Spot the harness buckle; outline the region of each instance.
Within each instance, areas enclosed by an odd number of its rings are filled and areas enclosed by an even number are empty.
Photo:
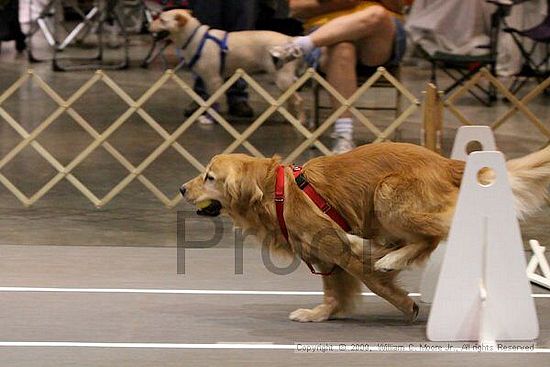
[[[305,187],[309,185],[309,182],[304,178],[302,174],[301,174],[295,178],[295,181],[300,189],[303,190],[304,190]]]
[[[324,207],[321,209],[324,214],[325,214],[332,209],[332,206],[330,204],[326,203]]]

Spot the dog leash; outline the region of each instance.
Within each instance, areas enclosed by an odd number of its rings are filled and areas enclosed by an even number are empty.
[[[345,232],[349,232],[351,228],[345,218],[322,197],[307,180],[303,174],[301,166],[291,166],[294,178],[298,186],[314,203],[322,212],[326,214],[342,228]],[[284,217],[284,207],[285,195],[284,191],[285,175],[285,166],[281,165],[277,168],[276,176],[275,193],[274,198],[277,218],[281,231],[287,242],[289,242],[289,236],[288,231]],[[338,266],[335,264],[329,272],[320,272],[315,269],[312,264],[301,257],[308,267],[312,274],[319,275],[328,276],[334,273]]]
[[[181,48],[183,50],[185,50],[189,45],[194,37],[198,31],[203,25],[199,24],[192,32],[188,39],[187,40]]]

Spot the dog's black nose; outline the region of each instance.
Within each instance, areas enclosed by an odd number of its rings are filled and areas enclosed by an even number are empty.
[[[180,192],[182,196],[185,196],[186,190],[187,189],[183,186],[182,185],[179,189]]]

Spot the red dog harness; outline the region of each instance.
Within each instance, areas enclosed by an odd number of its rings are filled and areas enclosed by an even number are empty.
[[[295,181],[300,189],[308,196],[321,211],[327,215],[342,228],[345,232],[349,232],[351,228],[347,222],[338,211],[329,204],[314,188],[306,179],[302,173],[302,167],[298,166],[292,166],[293,173]],[[275,197],[276,213],[281,231],[288,243],[289,241],[289,237],[288,232],[284,218],[284,205],[285,195],[284,191],[285,177],[285,166],[281,165],[277,169],[275,188]],[[314,267],[309,262],[302,259],[313,274],[322,275],[331,275],[337,267],[336,265],[327,273],[316,271]]]

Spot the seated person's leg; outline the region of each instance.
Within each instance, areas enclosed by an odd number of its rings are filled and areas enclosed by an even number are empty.
[[[248,103],[248,99],[247,84],[243,79],[239,79],[237,82],[230,87],[226,94],[227,96],[227,101],[230,115],[237,117],[246,118],[250,118],[254,116],[254,112]]]
[[[210,97],[207,92],[206,86],[202,78],[198,77],[195,77],[195,81],[193,89],[202,99],[206,101]],[[214,124],[214,119],[209,113],[205,113],[199,117],[197,121],[202,125],[209,125]],[[190,117],[200,106],[194,101],[192,101],[185,110],[185,116]],[[216,111],[220,111],[220,105],[217,101],[212,104],[212,108]]]
[[[20,25],[18,16],[19,12],[19,1],[17,0],[8,1],[7,7],[6,5],[5,10],[6,11],[12,10],[14,15],[13,22],[12,27],[13,25],[14,38],[16,42],[16,50],[20,52],[26,48],[26,43],[25,39],[26,37],[23,33],[21,29],[21,25]]]
[[[258,9],[257,0],[225,0],[224,5],[224,29],[228,31],[232,31],[253,30],[257,21]],[[240,79],[226,92],[229,110],[229,114],[236,117],[247,118],[253,117],[254,113],[248,102],[247,84],[244,80]]]
[[[206,24],[214,28],[221,28],[223,24],[222,19],[223,11],[222,10],[224,0],[213,0],[209,1],[195,0],[191,2],[191,8],[194,17],[198,19],[202,24]],[[196,77],[193,89],[199,96],[205,100],[209,98],[205,85],[201,78]],[[188,117],[192,115],[200,106],[193,101],[185,108],[185,116]],[[209,119],[212,124],[213,122],[212,117],[205,115],[203,121],[207,123]]]
[[[259,7],[258,0],[224,0],[224,9],[223,11],[225,15],[224,20],[224,25],[222,29],[229,31],[234,31],[251,30],[255,29],[259,12]]]
[[[200,77],[195,77],[195,80],[193,88],[194,92],[198,94],[202,99],[207,100],[209,97],[207,91],[206,93],[206,88],[203,81]],[[188,117],[192,115],[199,107],[199,105],[193,101],[192,101],[185,111],[185,116]]]
[[[405,45],[404,38],[396,40],[397,28],[395,21],[391,16],[384,17],[382,13],[370,12],[360,12],[356,14],[365,16],[363,26],[365,30],[371,27],[376,31],[369,32],[366,37],[356,40],[352,43],[341,43],[337,45],[355,45],[353,57],[341,57],[350,53],[345,47],[331,46],[333,56],[329,55],[328,59],[330,63],[327,69],[328,81],[346,98],[350,98],[357,88],[356,66],[357,62],[367,66],[377,66],[387,64],[388,62],[397,63],[403,54]],[[351,113],[347,112],[336,121],[334,129],[334,135],[333,152],[338,154],[348,151],[354,147],[353,140],[353,122]],[[328,40],[334,40],[337,34],[321,32],[315,35],[319,38],[312,37],[314,42],[322,44]],[[340,104],[334,100],[332,108],[337,108]]]
[[[340,17],[334,19],[310,34],[310,38],[313,44],[317,47],[327,46],[336,43],[344,41],[353,41],[358,42],[360,55],[361,59],[366,65],[373,66],[383,65],[390,57],[393,49],[393,41],[395,34],[395,25],[392,16],[381,6],[373,6],[361,11]]]
[[[191,9],[195,18],[196,18],[203,24],[209,25],[211,27],[217,29],[223,29],[224,24],[223,17],[223,7],[225,0],[211,0],[207,1],[201,0],[195,0],[191,2]]]
[[[352,42],[342,42],[327,48],[327,56],[323,70],[326,74],[329,83],[346,99],[350,98],[357,89],[357,78],[355,68],[357,60],[356,48]],[[345,111],[335,122],[334,129],[333,152],[337,154],[351,150],[354,146],[353,141],[353,122],[351,112]],[[340,107],[340,102],[332,97],[332,106],[334,110]]]
[[[248,29],[252,29],[256,21],[257,10],[256,3],[257,0],[212,0],[206,1],[200,0],[192,1],[192,6],[193,14],[201,23],[206,24],[213,28],[225,30],[230,32]],[[227,100],[229,107],[229,112],[232,116],[249,118],[253,116],[253,111],[247,102],[248,98],[248,94],[246,91],[247,86],[244,81],[240,80],[227,91]],[[201,80],[197,78],[194,89],[204,100],[209,97]],[[185,110],[188,117],[199,107],[193,103]]]
[[[374,49],[368,50],[361,50],[361,53],[368,52],[368,57],[369,65],[382,65],[390,58],[392,50],[395,31],[395,24],[391,15],[383,6],[372,6],[363,10],[336,18],[315,30],[307,36],[295,38],[291,43],[273,48],[271,51],[272,55],[284,62],[300,57],[317,47],[330,46],[337,43],[347,41],[361,41],[364,47],[375,47]]]
[[[291,43],[270,49],[271,54],[282,63],[287,62],[307,54],[317,47],[325,47],[329,48],[327,75],[329,81],[345,98],[349,98],[357,88],[356,73],[357,58],[363,64],[369,66],[376,66],[383,65],[391,61],[397,61],[405,50],[394,50],[394,44],[398,44],[395,37],[400,35],[396,26],[396,22],[392,15],[382,6],[371,6],[369,8],[333,19],[311,33],[307,36],[295,38]],[[333,149],[335,153],[340,153],[353,148],[352,134],[353,130],[351,115],[348,111],[336,122],[334,133],[335,139]],[[353,58],[349,57],[349,50],[344,49],[334,49],[335,45],[343,45],[337,47],[347,47],[346,44],[356,45],[357,55],[353,53]],[[333,107],[338,108],[338,102],[333,100]],[[404,37],[400,37],[403,42],[398,42],[404,48]],[[338,64],[345,61],[346,65]]]

